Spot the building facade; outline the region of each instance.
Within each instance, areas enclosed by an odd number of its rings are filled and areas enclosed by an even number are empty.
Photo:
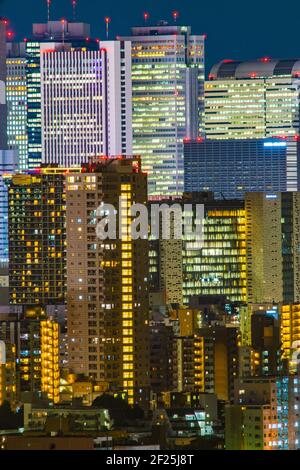
[[[195,295],[224,295],[232,301],[246,301],[246,239],[244,202],[235,200],[221,201],[215,201],[210,194],[209,198],[202,193],[186,193],[183,199],[186,203],[190,202],[204,204],[203,245],[198,248],[195,240],[186,238],[183,242],[183,303],[188,306],[191,297]]]
[[[0,22],[0,150],[5,150],[7,147],[6,122],[7,118],[6,91],[5,93],[6,75],[6,26],[5,21],[1,19]]]
[[[7,73],[6,95],[7,101],[7,127],[8,147],[18,151],[18,162],[20,171],[28,169],[28,149],[27,126],[27,92],[26,69],[25,44],[11,43],[8,46],[6,63]]]
[[[299,92],[300,88],[299,69],[299,60],[284,59],[274,60],[267,58],[255,61],[243,62],[225,60],[213,66],[209,75],[209,79],[205,84],[205,129],[206,139],[259,139],[267,137],[299,135]]]
[[[7,189],[6,182],[18,169],[18,153],[14,150],[0,150],[0,263],[8,264],[9,256],[8,226],[8,193]]]
[[[35,172],[17,175],[13,177],[9,186],[9,238],[10,260],[9,266],[10,292],[10,303],[15,304],[24,304],[45,306],[49,304],[64,304],[65,298],[66,253],[65,214],[66,207],[64,187],[65,170],[48,167]]]
[[[32,37],[26,41],[26,54],[27,66],[26,70],[27,92],[27,121],[28,143],[28,168],[33,169],[38,168],[42,161],[42,114],[41,91],[41,52],[47,50],[52,50],[55,44],[70,43],[74,46],[83,47],[94,50],[100,46],[94,41],[90,40],[90,25],[83,23],[68,22],[65,20],[60,21],[50,21],[45,24],[33,24],[33,30]]]
[[[79,165],[98,155],[108,155],[112,156],[132,154],[131,99],[131,51],[130,44],[122,41],[104,41],[99,44],[98,50],[86,50],[86,48],[74,48],[71,43],[57,44],[50,50],[43,50],[41,57],[41,92],[42,114],[42,148],[43,154],[42,161],[66,167]]]
[[[147,286],[148,266],[148,241],[143,239],[133,240],[126,230],[127,223],[130,217],[128,211],[133,202],[145,204],[147,199],[147,177],[141,172],[140,159],[122,157],[114,159],[98,158],[84,167],[81,174],[67,174],[67,295],[69,350],[69,367],[76,373],[84,374],[109,385],[110,390],[125,392],[129,403],[136,403],[143,399],[142,395],[149,385],[148,290]],[[123,225],[125,232],[122,237],[109,235],[106,240],[98,239],[96,231],[99,222],[108,211],[101,204],[112,204],[114,208],[121,208],[125,218],[116,224],[117,230]],[[123,199],[119,207],[119,196]],[[116,210],[111,208],[111,215]]]
[[[10,353],[9,359],[11,366],[11,371],[14,381],[7,382],[7,390],[10,391],[10,396],[15,399],[23,401],[29,398],[31,401],[35,398],[46,398],[53,403],[58,403],[59,399],[59,383],[60,379],[59,362],[59,330],[57,322],[47,318],[45,310],[39,306],[23,305],[9,312],[5,315],[1,315],[0,328],[0,339],[5,342]]]
[[[298,251],[299,241],[299,219],[300,201],[298,192],[288,192],[284,193],[247,193],[245,199],[246,238],[247,242],[246,248],[247,266],[247,300],[251,303],[280,303],[299,302],[299,264],[300,260]]]
[[[171,25],[163,22],[157,26],[133,27],[131,37],[122,38],[132,42],[132,83],[133,105],[133,152],[142,157],[142,169],[148,173],[148,191],[149,197],[164,197],[172,195],[180,195],[183,191],[183,140],[184,136],[197,137],[202,128],[204,105],[203,98],[204,76],[204,36],[193,35],[190,27]]]
[[[299,187],[300,175],[299,171],[300,153],[299,139],[294,136],[286,139],[278,138],[258,139],[254,138],[246,140],[237,139],[227,140],[198,139],[193,141],[185,138],[184,147],[184,173],[185,191],[191,192],[202,191],[212,191],[217,199],[223,198],[228,199],[244,199],[245,192],[290,191],[297,191]]]

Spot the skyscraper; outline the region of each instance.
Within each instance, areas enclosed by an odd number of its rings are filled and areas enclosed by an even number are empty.
[[[180,195],[183,191],[183,138],[187,136],[196,138],[202,130],[202,122],[204,106],[203,96],[204,76],[204,36],[192,35],[191,28],[187,26],[169,25],[162,21],[158,26],[132,27],[132,36],[123,38],[132,42],[132,82],[133,104],[133,152],[142,156],[142,169],[148,173],[148,193],[150,197],[161,196]]]
[[[245,199],[246,238],[247,268],[247,294],[248,302],[253,303],[266,302],[264,303],[281,302],[288,303],[299,302],[300,298],[299,271],[300,258],[298,249],[300,233],[299,220],[300,202],[299,193],[295,192],[285,193],[247,193]]]
[[[4,275],[5,271],[5,266],[8,261],[8,210],[7,189],[4,182],[4,176],[15,172],[18,166],[17,155],[14,151],[7,150],[7,120],[6,87],[6,30],[5,21],[0,20],[0,258],[1,270]],[[1,274],[1,284],[3,285],[3,279]],[[5,279],[4,284],[6,284]]]
[[[12,304],[37,305],[44,307],[50,304],[64,304],[65,298],[66,253],[65,240],[65,214],[64,169],[48,167],[32,173],[15,175],[9,185],[9,237],[10,259],[9,267],[10,287],[10,300]]]
[[[5,91],[6,73],[6,27],[5,22],[0,18],[0,150],[6,150],[7,146],[6,123],[7,115]]]
[[[25,43],[9,43],[7,57],[6,61],[7,73],[6,95],[8,112],[7,113],[7,126],[8,148],[18,150],[18,162],[20,171],[28,169],[28,148],[27,125],[27,91],[26,70]]]
[[[191,204],[193,208],[193,217],[195,217],[197,204],[204,206],[203,236],[203,244],[198,242],[194,234],[183,235],[183,240],[150,240],[149,263],[149,278],[151,290],[163,292],[165,302],[189,305],[191,297],[198,295],[222,295],[233,301],[238,301],[242,302],[246,300],[246,238],[244,202],[240,200],[215,200],[212,193],[203,192],[187,193],[174,201],[166,200],[161,200],[160,203],[179,204],[184,209],[184,204]]]
[[[98,50],[90,51],[85,48],[71,48],[71,44],[58,44],[51,49],[43,50],[41,56],[41,92],[42,114],[42,137],[43,161],[67,167],[81,164],[98,155],[132,155],[131,100],[131,51],[130,44],[119,41],[107,41],[100,44]]]
[[[215,325],[217,326],[204,327],[197,329],[194,335],[182,337],[179,336],[175,338],[177,355],[174,367],[176,371],[178,391],[189,391],[193,392],[198,391],[209,393],[215,393],[219,400],[229,400],[233,398],[234,394],[234,381],[237,377],[238,373],[238,329],[234,327]]]
[[[184,203],[204,204],[203,245],[198,247],[194,240],[189,237],[183,240],[183,301],[185,305],[189,304],[190,298],[194,295],[224,295],[232,301],[246,301],[246,244],[245,213],[243,201],[233,200],[214,200],[211,194],[203,193],[185,193],[183,199]]]
[[[63,20],[61,21],[50,21],[45,24],[34,24],[32,38],[26,41],[26,51],[27,67],[26,71],[27,89],[27,105],[28,109],[27,114],[28,148],[28,169],[34,169],[40,166],[42,159],[42,126],[41,103],[41,70],[40,66],[41,56],[41,51],[50,49],[52,50],[55,44],[70,43],[75,47],[85,47],[90,50],[98,49],[98,44],[90,39],[90,25],[83,23],[74,23]]]
[[[97,238],[96,230],[97,222],[107,213],[106,209],[101,210],[101,203],[114,205],[111,215],[119,208],[119,197],[122,197],[121,206],[126,219],[116,223],[117,233],[126,221],[130,220],[129,210],[132,202],[145,204],[147,200],[147,176],[141,172],[140,159],[122,157],[110,159],[104,157],[95,159],[83,168],[81,174],[68,173],[66,182],[67,206],[67,296],[69,346],[69,367],[73,372],[84,374],[109,386],[110,390],[125,393],[130,404],[139,402],[149,385],[148,304],[147,278],[148,274],[148,241],[143,239],[133,240],[126,230],[122,238],[110,235],[104,240]]]
[[[288,59],[273,60],[268,58],[263,58],[255,61],[243,62],[225,60],[213,66],[209,75],[209,79],[205,84],[205,133],[207,139],[258,139],[266,137],[299,135],[299,108],[298,104],[300,91],[299,59],[292,60]]]
[[[8,228],[8,195],[7,188],[5,183],[6,177],[15,173],[18,168],[18,155],[16,151],[12,150],[0,150],[0,263],[8,263],[9,255]]]
[[[217,199],[223,198],[230,199],[243,198],[245,192],[290,191],[297,191],[300,187],[299,163],[300,159],[300,142],[295,136],[284,139],[280,138],[256,139],[242,139],[222,140],[203,139],[193,140],[185,139],[184,146],[184,171],[185,191],[189,192],[204,191],[212,191]]]

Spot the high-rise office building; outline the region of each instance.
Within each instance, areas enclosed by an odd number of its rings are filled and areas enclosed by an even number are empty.
[[[131,36],[122,39],[131,41],[132,47],[132,83],[133,105],[133,152],[142,157],[142,169],[148,173],[148,193],[150,197],[161,196],[180,195],[183,191],[183,138],[187,136],[195,138],[202,129],[204,104],[203,97],[204,75],[204,36],[193,35],[190,27],[173,25],[163,22],[156,26],[133,27]]]
[[[8,263],[9,255],[8,228],[8,194],[6,185],[5,181],[9,178],[9,176],[14,174],[18,168],[18,155],[16,151],[12,150],[0,150],[0,263]]]
[[[6,62],[7,74],[6,81],[7,117],[7,128],[8,148],[18,150],[18,162],[20,171],[26,170],[28,166],[28,149],[27,126],[27,93],[26,70],[25,43],[9,43],[7,46],[7,57]]]
[[[209,195],[201,193],[186,193],[183,199],[185,203],[192,203],[204,204],[203,245],[198,248],[195,240],[187,238],[183,242],[183,303],[188,306],[191,297],[195,295],[223,295],[232,301],[246,301],[246,239],[244,202],[236,200],[230,200],[216,201]]]
[[[300,176],[299,172],[300,150],[299,138],[292,137],[285,139],[275,138],[242,140],[238,139],[226,140],[204,140],[200,138],[196,140],[184,139],[184,173],[185,191],[191,192],[202,191],[212,191],[217,199],[223,198],[230,199],[243,198],[246,192],[255,191],[259,192],[276,191],[295,191],[299,189]]]
[[[225,60],[213,66],[209,75],[209,79],[205,84],[205,134],[208,139],[260,139],[266,137],[299,135],[299,105],[298,107],[300,89],[299,66],[299,60],[282,59],[274,60],[267,58],[263,58],[255,61],[243,62]]]
[[[99,49],[99,45],[94,41],[90,39],[90,25],[83,23],[76,23],[63,20],[61,21],[50,21],[45,24],[34,24],[33,29],[32,38],[26,41],[26,53],[27,67],[26,71],[27,89],[27,121],[28,143],[28,169],[34,169],[40,166],[42,159],[42,130],[41,97],[41,69],[40,65],[41,59],[41,51],[52,50],[55,44],[70,43],[75,47],[85,47],[89,50]]]
[[[66,208],[64,185],[65,170],[48,167],[35,172],[13,176],[9,186],[9,239],[10,259],[9,268],[10,290],[10,300],[12,304],[40,305],[45,306],[49,304],[64,304],[65,295],[66,255],[65,212]]]
[[[63,166],[72,166],[87,162],[91,158],[101,155],[108,155],[112,156],[132,154],[131,101],[131,48],[129,42],[119,41],[106,41],[99,44],[98,50],[86,50],[86,48],[75,48],[65,43],[53,45],[53,50],[43,50],[41,56],[41,89],[42,123],[42,161]]]
[[[266,302],[264,303],[281,302],[287,303],[299,302],[300,293],[299,276],[299,267],[300,259],[298,250],[300,233],[299,218],[300,212],[300,193],[292,192],[284,193],[247,193],[245,199],[246,239],[247,267],[247,296],[248,302],[253,303]]]
[[[148,266],[148,241],[144,239],[133,240],[126,228],[131,204],[136,203],[146,204],[147,198],[147,176],[141,172],[140,159],[122,157],[109,159],[104,157],[95,159],[83,168],[81,174],[71,173],[67,175],[67,286],[68,331],[69,339],[69,367],[76,373],[84,374],[108,385],[111,390],[121,391],[126,394],[129,403],[139,402],[149,385],[148,296],[147,288]],[[101,209],[101,203],[113,205],[112,215],[119,210],[119,197],[123,216],[121,221],[117,223],[117,235],[109,234],[106,240],[99,239],[96,232],[97,223],[107,212],[106,208]],[[123,225],[125,232],[120,238],[118,232]]]
[[[15,171],[17,167],[17,162],[15,152],[7,150],[7,115],[6,92],[6,28],[5,21],[0,19],[0,260],[2,273],[4,274],[5,269],[5,265],[8,261],[8,231],[7,200],[7,190],[4,181],[4,176]],[[2,279],[1,283],[6,282],[6,281]],[[4,278],[2,274],[0,278]]]
[[[184,193],[182,198],[173,201],[167,200],[161,200],[160,202],[171,206],[174,201],[184,209],[184,204],[192,204],[195,217],[197,204],[204,205],[203,238],[203,243],[196,240],[195,234],[183,235],[183,240],[154,240],[150,239],[149,264],[149,278],[151,290],[163,292],[166,303],[178,303],[188,306],[192,297],[196,295],[223,295],[231,301],[245,302],[246,298],[246,239],[244,202],[239,200],[215,200],[212,193],[204,192],[200,193]]]

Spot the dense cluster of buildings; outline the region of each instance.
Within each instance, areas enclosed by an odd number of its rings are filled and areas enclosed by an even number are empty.
[[[0,440],[0,448],[18,448],[27,431],[38,440],[31,443],[42,449],[41,435],[51,447],[51,435],[82,437],[85,448],[111,446],[113,438],[121,447],[130,441],[128,433],[132,426],[141,443],[169,448],[210,448],[271,450],[300,449],[300,369],[297,364],[300,345],[300,59],[273,60],[267,57],[251,62],[223,61],[213,66],[206,81],[204,71],[205,36],[194,34],[189,26],[170,25],[165,22],[133,28],[130,36],[101,41],[92,39],[89,25],[62,20],[33,25],[32,35],[22,43],[13,42],[6,34],[7,20],[0,20],[0,405],[8,401],[13,412],[23,409],[23,435]],[[132,205],[150,210],[159,203],[168,208],[170,237],[134,237],[128,227],[133,220]],[[109,406],[98,409],[92,405],[102,398],[121,399],[144,417],[123,427],[111,418]],[[188,204],[191,218],[196,218],[198,205],[203,207],[201,244],[194,232],[175,237],[177,222],[172,204],[184,212]],[[124,216],[115,218],[114,229],[123,236],[98,237],[98,225],[104,217],[112,218],[119,210]]]

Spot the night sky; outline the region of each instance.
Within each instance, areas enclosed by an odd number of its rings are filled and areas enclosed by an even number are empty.
[[[300,28],[300,6],[299,1],[291,0],[284,2],[279,2],[268,0],[252,0],[247,2],[239,0],[138,0],[107,0],[106,2],[97,0],[78,0],[77,19],[88,22],[92,25],[92,36],[105,39],[104,17],[109,16],[112,20],[110,27],[110,37],[114,38],[117,34],[124,35],[129,33],[130,26],[143,24],[143,11],[149,12],[153,24],[161,19],[172,21],[171,12],[175,10],[179,11],[180,17],[177,23],[191,25],[194,33],[207,33],[206,52],[206,73],[215,62],[224,58],[231,59],[250,59],[266,56],[291,58],[300,56],[300,42],[299,38]],[[32,22],[42,22],[46,20],[46,0],[0,0],[0,16],[8,17],[11,23],[11,28],[15,33],[17,38],[21,40],[25,37],[30,37],[31,27]],[[51,19],[72,18],[72,11],[71,0],[52,0],[52,9]]]

